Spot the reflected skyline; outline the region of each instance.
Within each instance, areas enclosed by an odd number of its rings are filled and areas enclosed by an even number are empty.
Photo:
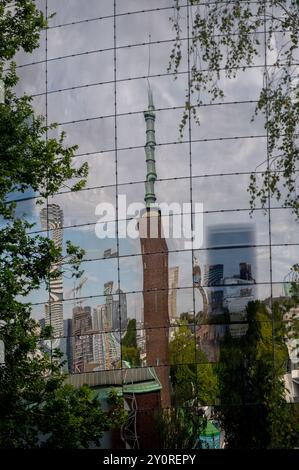
[[[77,384],[89,383],[102,397],[113,384],[130,412],[131,428],[121,430],[122,444],[129,446],[130,431],[135,428],[134,445],[141,445],[155,438],[154,411],[164,407],[174,409],[194,404],[195,392],[199,390],[196,412],[204,407],[208,419],[211,423],[215,407],[227,404],[219,391],[228,377],[220,374],[231,363],[243,361],[241,346],[246,343],[250,322],[256,321],[265,336],[265,342],[277,347],[273,333],[277,320],[273,313],[275,300],[283,304],[290,300],[290,267],[297,262],[299,242],[297,223],[289,210],[270,197],[267,212],[259,205],[250,213],[248,187],[252,173],[259,179],[267,166],[268,140],[263,117],[251,121],[265,72],[264,32],[260,32],[259,56],[233,80],[226,80],[224,69],[219,72],[226,96],[211,103],[205,90],[201,91],[202,104],[197,108],[200,126],[187,119],[181,140],[179,132],[189,84],[190,64],[183,58],[182,71],[175,80],[166,70],[175,33],[169,21],[173,5],[171,0],[152,0],[150,12],[147,0],[115,0],[115,12],[111,1],[90,0],[88,9],[80,0],[72,0],[72,9],[59,0],[48,0],[49,9],[58,12],[49,22],[47,42],[43,36],[40,49],[31,57],[18,55],[20,79],[17,89],[19,97],[26,91],[36,95],[33,100],[36,112],[46,115],[47,122],[58,121],[58,127],[49,131],[49,138],[66,131],[66,145],[79,144],[73,162],[74,168],[88,162],[89,172],[85,187],[76,193],[69,190],[75,181],[69,181],[40,208],[38,194],[28,192],[18,199],[16,213],[36,225],[29,229],[30,235],[50,236],[65,258],[67,240],[85,250],[81,266],[84,275],[74,281],[68,273],[70,266],[64,261],[61,275],[23,300],[33,302],[32,315],[42,327],[52,324],[54,338],[44,341],[45,352],[51,354],[57,347],[66,361],[63,370],[69,373],[68,382]],[[198,204],[203,204],[203,244],[199,247],[194,243],[186,248],[183,239],[165,236],[157,203],[191,205],[186,219],[194,228]],[[288,351],[284,379],[289,385],[288,401],[294,403],[298,394],[297,338],[282,340]],[[145,202],[146,208],[133,216],[120,212],[120,196],[125,196],[128,204]],[[182,56],[187,56],[188,11],[185,4],[180,11],[182,18]],[[116,211],[108,221],[101,222],[95,208],[102,203],[111,204]],[[139,234],[136,238],[121,238],[120,233],[130,223]],[[295,305],[283,320],[291,329],[293,317],[297,320],[299,307]],[[98,239],[96,226],[110,235],[115,228],[113,236]],[[150,227],[157,229],[157,238],[145,237]],[[171,214],[166,222],[175,225],[175,214]],[[224,355],[229,344],[231,354]],[[191,95],[191,104],[198,98]],[[145,430],[151,437],[144,438]]]

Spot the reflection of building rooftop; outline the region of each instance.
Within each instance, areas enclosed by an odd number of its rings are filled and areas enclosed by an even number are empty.
[[[146,393],[156,391],[160,391],[162,387],[155,373],[154,368],[148,368],[128,368],[124,370],[96,371],[91,373],[72,374],[67,377],[66,382],[77,388],[81,387],[84,383],[92,388],[99,390],[100,396],[104,391],[108,394],[111,389],[114,388],[118,389],[119,394],[132,393]]]
[[[104,408],[107,407],[107,398],[112,390],[116,391],[119,396],[123,396],[124,400],[124,408],[128,413],[128,420],[119,431],[111,432],[106,433],[106,441],[109,441],[107,448],[118,448],[122,447],[131,448],[155,448],[157,445],[157,434],[155,431],[155,420],[154,413],[148,410],[160,409],[161,403],[161,396],[162,386],[155,369],[151,367],[143,368],[126,368],[121,370],[99,371],[88,373],[74,374],[67,377],[66,382],[79,389],[85,383],[92,389],[94,396],[101,400]]]
[[[103,254],[104,259],[113,258],[118,256],[118,251],[112,251],[112,249],[106,249]]]
[[[231,277],[227,277],[223,279],[223,285],[242,285],[255,284],[255,282],[253,279],[249,280],[242,279],[238,277],[236,276],[238,275]]]

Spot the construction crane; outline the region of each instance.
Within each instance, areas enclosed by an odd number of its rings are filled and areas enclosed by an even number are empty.
[[[83,285],[87,282],[88,278],[87,276],[83,276],[80,280],[80,281],[76,286],[76,282],[74,280],[74,287],[71,289],[66,293],[66,299],[72,298],[70,296],[72,293],[73,295],[74,308],[76,305],[82,306],[84,300],[77,300],[81,298],[82,289]]]

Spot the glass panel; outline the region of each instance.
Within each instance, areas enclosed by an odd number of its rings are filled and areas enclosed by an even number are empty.
[[[217,98],[213,103],[225,103],[243,101],[257,101],[263,86],[263,78],[264,68],[262,67],[256,66],[238,70],[237,74],[235,78],[227,79],[225,71],[220,71],[220,78],[218,82],[218,85],[222,90],[224,94],[224,98]],[[193,93],[191,102],[195,105],[200,103],[207,104],[211,103],[211,99],[212,95],[207,91],[200,89],[200,91]]]
[[[157,181],[155,188],[157,199],[157,201],[166,204],[170,207],[172,207],[172,213],[182,213],[183,204],[190,204],[190,178],[180,178],[179,180],[161,181]],[[186,210],[187,210],[187,205]]]
[[[232,247],[234,244],[269,245],[269,223],[268,216],[261,210],[256,210],[251,214],[245,210],[243,211],[231,211],[204,213],[202,218],[197,214],[193,214],[193,229],[198,236],[203,225],[203,236],[198,238],[198,243],[202,238],[202,245],[195,248],[208,248],[213,246],[212,233],[216,231],[218,225],[218,239],[219,243],[229,243]],[[196,245],[196,240],[194,246]]]
[[[104,260],[82,262],[79,269],[84,271],[82,277],[76,280],[70,276],[72,275],[71,266],[63,265],[64,276],[63,279],[63,290],[65,299],[70,299],[74,288],[78,298],[85,297],[93,297],[105,294],[105,291],[116,289],[118,285],[117,272],[117,258],[103,259]],[[85,300],[83,305],[86,305]]]
[[[129,47],[122,47],[117,50],[117,79],[119,80],[137,77],[147,77],[148,73],[148,68],[149,56],[148,45],[143,46]],[[171,53],[172,41],[163,43],[153,43],[150,47],[150,75],[163,74],[167,73],[167,68]],[[183,40],[181,45],[182,51],[182,58],[181,71],[186,73],[188,68],[186,51],[187,41]],[[151,84],[155,83],[152,77],[150,80]],[[157,89],[154,85],[152,89]],[[173,80],[172,76],[169,80]],[[183,90],[183,92],[183,98],[185,95]]]
[[[46,112],[46,95],[40,95],[42,96],[37,96],[33,97],[32,102],[32,107],[35,113],[35,115],[41,116],[45,116]]]
[[[17,296],[16,299],[19,302],[24,303],[41,304],[40,306],[41,310],[43,307],[42,303],[48,302],[49,298],[49,291],[45,283],[46,282],[42,282],[39,288],[32,291],[26,296]],[[39,306],[35,308],[39,309]]]
[[[244,174],[242,175],[234,175],[212,176],[192,179],[193,201],[194,210],[196,213],[195,203],[202,203],[204,212],[209,211],[215,211],[237,209],[245,209],[250,207],[247,189],[250,183],[250,174]]]
[[[48,81],[49,91],[76,86],[80,86],[113,80],[113,51],[106,51],[95,54],[91,54],[66,58],[63,60],[52,61],[48,62]]]
[[[247,284],[240,284],[239,286],[229,285],[231,286],[206,287],[195,287],[195,318],[196,322],[204,324],[222,324],[237,323],[242,321],[246,322],[247,316],[247,311],[248,303],[256,300],[265,301],[269,301],[271,289],[269,284],[257,284],[253,285]]]
[[[284,208],[288,197],[292,196],[288,190],[285,185],[285,179],[282,175],[281,172],[275,171],[273,169],[273,175],[279,177],[278,185],[277,185],[279,190],[280,196],[278,200],[275,193],[275,196],[271,195],[270,200],[271,209],[272,208],[276,209],[279,208]],[[295,177],[294,186],[295,187],[294,192],[296,193],[298,186],[298,179],[299,171],[296,170],[294,176]],[[262,176],[261,174],[259,179],[257,179],[257,184],[258,182],[260,188],[263,184]],[[295,201],[296,196],[292,197]],[[292,218],[295,220],[295,217]]]
[[[252,286],[256,283],[265,283],[269,282],[270,270],[270,265],[269,246],[262,247],[246,246],[246,242],[243,244],[229,244],[224,241],[222,246],[218,245],[218,248],[207,250],[195,251],[194,256],[194,281],[195,285],[207,287],[225,285],[229,286],[240,285],[248,285]],[[228,234],[232,237],[233,233]],[[246,234],[250,236],[250,232]]]
[[[88,6],[84,7],[81,0],[65,0],[62,2],[59,0],[51,0],[49,7],[49,15],[56,13],[51,21],[50,25],[52,26],[86,19],[105,16],[113,14],[113,2],[105,0],[88,0]]]
[[[292,272],[291,268],[299,262],[299,245],[292,245],[286,246],[280,245],[282,246],[272,246],[272,262],[273,282],[289,282],[289,279],[292,278]]]
[[[38,34],[40,35],[39,46],[39,47],[33,50],[32,53],[26,53],[22,50],[21,50],[15,54],[14,59],[18,66],[17,71],[18,74],[18,69],[22,66],[26,64],[29,64],[41,61],[44,61],[46,58],[46,43],[45,39],[46,37],[45,30],[43,30]]]
[[[50,94],[48,97],[48,117],[50,122],[65,122],[78,120],[114,114],[113,95],[114,97],[113,84],[105,84],[100,87],[82,88],[74,90],[65,91],[58,94]],[[83,102],[85,106],[81,106]]]
[[[159,179],[176,178],[186,177],[190,175],[190,163],[189,148],[188,144],[181,143],[178,145],[163,145],[158,147],[156,158],[156,164],[157,172]],[[180,184],[179,180],[177,184]]]
[[[41,93],[45,93],[46,87],[46,78],[45,69],[46,71],[45,63],[40,63],[29,66],[23,67],[18,69],[17,73],[19,80],[15,88],[16,96],[22,96],[23,94],[32,95]]]
[[[173,0],[151,0],[150,5],[148,0],[127,0],[124,3],[123,0],[116,0],[116,14],[123,14],[128,12],[132,12],[149,9],[153,9],[158,8],[158,9],[165,8],[169,7],[169,8],[173,6]]]
[[[170,342],[169,343],[169,364],[174,365],[192,364],[196,362],[196,355],[195,330],[194,325],[190,324],[190,325],[184,322],[181,326],[175,327],[170,328],[169,335]]]
[[[191,233],[191,215],[187,213],[188,214],[177,214],[169,216],[162,216],[161,220],[162,224],[163,235],[167,245],[169,252],[180,250],[189,250],[192,248]],[[124,256],[140,254],[142,250],[140,239],[140,230],[138,230],[138,224],[142,223],[140,219],[138,217],[132,218],[126,221],[119,221],[118,225],[119,247],[120,256]],[[152,238],[155,238],[155,230],[157,230],[157,235],[159,230],[157,225],[153,224],[152,226],[153,233]],[[150,232],[147,237],[150,238]]]
[[[266,138],[243,138],[245,139],[211,141],[205,142],[192,142],[192,172],[193,176],[197,176],[213,174],[243,172],[249,172],[258,170],[258,166],[267,159]]]
[[[54,59],[66,55],[78,54],[97,50],[101,50],[113,47],[113,18],[107,18],[100,21],[87,22],[79,23],[61,28],[48,29],[48,59]],[[100,28],[101,33],[99,36],[99,29]]]
[[[159,205],[163,215],[167,216],[169,214],[181,214],[183,210],[190,213],[190,178],[180,178],[179,180],[157,181],[154,188],[155,192],[157,205]],[[139,214],[139,211],[144,207],[145,187],[144,183],[136,183],[128,185],[122,185],[119,189],[118,193],[119,203],[119,218],[123,220]],[[122,208],[127,208],[127,214],[125,214],[126,210]]]
[[[149,449],[160,448],[160,440],[156,430],[157,430],[157,410],[160,406],[160,398],[159,393],[155,393],[157,394],[153,394],[152,399],[150,403],[146,399],[146,395],[142,396],[142,394],[138,394],[138,409],[136,412],[136,434],[139,436],[138,441],[138,445],[143,449]],[[125,427],[125,435],[130,436],[130,430],[127,431]],[[134,433],[135,431],[135,422],[134,424]]]
[[[196,335],[197,361],[201,363],[205,363],[209,362],[214,363],[219,361],[220,356],[221,342],[224,338],[227,332],[227,325],[223,325],[219,324],[215,325],[209,324],[202,324],[196,326],[195,337]]]
[[[79,168],[86,162],[88,165],[89,170],[86,183],[85,188],[95,188],[97,187],[114,185],[116,180],[115,173],[115,156],[114,152],[106,152],[104,153],[98,153],[93,155],[89,155],[77,156],[73,158],[72,163],[73,168]],[[65,190],[69,190],[69,188],[79,181],[76,179],[66,181],[66,186],[62,188],[61,191]]]
[[[196,391],[198,395],[198,398],[201,404],[207,406],[215,405],[219,404],[219,383],[222,377],[218,375],[217,370],[218,364],[208,363],[200,363],[196,365],[196,374],[197,384]],[[211,408],[208,418],[213,418],[213,411]],[[219,429],[218,423],[214,421],[211,422]],[[219,438],[220,441],[220,435]]]
[[[121,289],[125,292],[134,292],[143,291],[142,259],[141,256],[133,256],[131,257],[125,257],[119,259],[120,278],[120,283]]]
[[[73,284],[67,283],[69,288],[64,295],[65,298],[62,302],[62,306],[64,326],[64,335],[67,336],[73,334],[66,330],[65,326],[70,319],[72,319],[74,311],[86,306],[90,310],[92,321],[92,329],[94,333],[100,333],[106,331],[120,331],[120,319],[121,317],[123,330],[126,322],[128,307],[126,309],[127,301],[127,295],[118,290],[116,281],[112,284],[108,282],[106,288],[111,290],[107,290],[107,295],[103,296],[83,297],[79,297],[84,293],[83,286],[90,281],[83,276],[77,281],[73,280]],[[37,318],[42,318],[45,323],[46,314],[46,310],[43,305],[36,305],[34,311]],[[119,311],[120,304],[120,313]]]
[[[255,108],[255,104],[248,103],[248,104],[243,103],[241,104],[226,104],[205,106],[198,108],[198,117],[200,122],[200,126],[192,120],[192,140],[217,139],[221,138],[236,137],[265,136],[264,121],[261,116],[257,116],[253,122],[251,120],[254,114]]]
[[[73,336],[65,338],[65,342],[71,352],[67,355],[68,363],[69,372],[75,374],[89,373],[97,371],[106,370],[119,369],[121,365],[120,350],[120,334],[117,332],[90,334],[92,330],[91,316],[88,308],[81,310],[75,310],[71,321]]]
[[[139,113],[125,116],[118,116],[117,120],[118,136],[118,148],[144,147],[145,143],[145,123],[143,114]],[[167,144],[179,142],[179,127],[182,116],[182,109],[173,109],[175,110],[156,111],[156,140],[157,144],[156,149],[156,156],[159,152],[159,144]],[[183,140],[188,140],[188,130],[185,126]],[[134,133],[128,131],[128,129],[135,129]]]
[[[74,245],[79,247],[85,250],[84,259],[87,260],[115,257],[117,256],[117,241],[116,237],[110,238],[98,239],[96,232],[100,228],[104,234],[107,224],[102,224],[98,224],[97,229],[94,224],[75,227],[65,228],[63,232],[64,241],[70,241]],[[64,255],[66,255],[66,244],[64,244]]]
[[[9,202],[16,201],[15,216],[16,219],[26,220],[29,223],[34,225],[26,231],[30,233],[44,230],[40,222],[39,214],[45,204],[38,204],[38,201],[41,201],[41,199],[35,198],[26,198],[23,200],[17,200],[24,196],[20,193],[15,192],[10,194]],[[0,226],[1,228],[8,225],[8,222],[0,215]],[[29,189],[27,193],[31,193]]]
[[[288,39],[289,35],[285,32],[281,31],[276,32],[272,35],[271,46],[271,50],[267,49],[267,60],[269,65],[272,65],[278,61],[282,66],[285,55],[290,48],[290,42]],[[292,49],[293,65],[294,66],[289,68],[291,75],[292,75],[296,69],[296,62],[298,62],[299,57],[297,48]],[[279,14],[284,16],[286,14],[282,11],[283,6]]]
[[[192,287],[192,251],[181,251],[173,253],[169,253],[169,268],[178,267],[178,287]]]
[[[33,304],[31,307],[31,314],[30,316],[37,321],[40,326],[40,328],[43,328],[45,325],[45,304]]]
[[[58,138],[62,131],[66,132],[65,145],[68,146],[78,145],[79,147],[76,154],[99,153],[105,151],[110,151],[114,149],[114,118],[103,118],[89,121],[78,122],[76,123],[59,125],[58,128],[49,132],[49,137]]]
[[[185,92],[187,76],[186,74],[182,75],[179,75],[175,81],[172,76],[152,77],[149,80],[150,86],[152,91],[154,104],[156,109],[171,108],[179,106],[183,107],[185,103]],[[118,97],[117,104],[117,110],[118,114],[126,113],[143,112],[148,108],[148,84],[146,78],[142,78],[137,80],[122,81],[117,84],[117,93]],[[146,76],[144,72],[141,76],[142,77]],[[157,122],[157,129],[159,126],[159,122]]]
[[[172,390],[172,394],[171,399],[173,407],[186,406],[189,402],[195,398],[196,391],[197,389],[196,385],[197,379],[197,368],[196,363],[192,362],[193,363],[175,364],[170,365],[170,375]]]
[[[299,244],[299,225],[290,209],[271,209],[271,230],[272,244]]]
[[[143,365],[150,366],[167,366],[169,363],[169,353],[168,349],[169,337],[169,328],[165,327],[161,327],[159,328],[147,328],[144,330],[145,352],[145,356],[143,361]],[[163,369],[159,369],[159,371],[163,372]]]
[[[64,227],[89,224],[94,224],[98,222],[104,222],[103,215],[105,215],[100,208],[96,210],[97,206],[100,204],[109,204],[109,210],[106,216],[106,221],[111,221],[115,220],[115,200],[116,202],[115,186],[96,189],[89,189],[82,191],[57,194],[51,198],[49,198],[49,205],[58,205],[62,212],[63,222]]]
[[[117,44],[118,46],[148,43],[150,33],[152,42],[173,39],[175,36],[175,32],[172,28],[172,24],[169,19],[170,11],[168,10],[152,11],[127,15],[121,15],[116,18],[117,34]],[[180,12],[182,18],[181,25],[183,33],[186,28],[186,9],[182,8]],[[185,37],[184,33],[181,35]]]
[[[142,148],[135,149],[123,150],[118,152],[118,180],[119,184],[133,182],[144,181],[146,176],[146,165],[144,149]],[[119,187],[119,194],[123,192],[123,187]],[[134,168],[134,171],[131,170]]]
[[[142,291],[144,286],[145,291],[153,289],[161,289],[165,286],[167,290],[168,280],[168,270],[177,266],[179,271],[178,278],[177,287],[192,287],[192,279],[191,252],[177,252],[168,254],[168,269],[167,266],[167,253],[156,253],[144,255],[143,262],[141,256],[137,256],[120,258],[119,262],[120,270],[120,279],[121,287],[124,292],[133,292]],[[143,282],[144,272],[146,272],[146,278]],[[158,277],[158,272],[160,273]]]

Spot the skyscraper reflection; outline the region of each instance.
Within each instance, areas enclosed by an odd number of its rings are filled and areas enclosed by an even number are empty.
[[[63,278],[62,274],[61,274],[50,280],[49,293],[49,302],[45,306],[45,321],[46,325],[51,325],[53,332],[53,336],[58,337],[63,336],[64,331],[63,318]],[[56,249],[62,249],[63,239],[63,212],[59,205],[55,204],[49,204],[40,211],[41,228],[46,231],[50,229],[50,234]],[[58,265],[53,265],[50,270],[53,272],[59,269]]]
[[[219,343],[228,331],[232,337],[240,337],[246,333],[248,326],[246,322],[246,308],[249,302],[255,299],[255,247],[255,227],[251,224],[221,224],[207,227],[206,236],[206,244],[208,248],[204,270],[203,286],[194,281],[195,286],[204,291],[207,298],[208,308],[203,307],[201,312],[198,312],[200,324],[196,330],[197,347],[204,352],[208,361],[215,362],[219,359]]]

